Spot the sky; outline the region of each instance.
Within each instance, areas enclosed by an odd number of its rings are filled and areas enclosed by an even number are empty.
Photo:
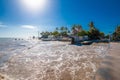
[[[24,37],[37,36],[38,32],[45,31],[52,31],[57,27],[65,26],[69,28],[70,29],[73,24],[78,24],[82,25],[83,29],[88,30],[89,30],[89,28],[88,24],[92,21],[94,22],[95,26],[96,27],[101,31],[106,33],[107,34],[114,31],[116,26],[120,24],[120,9],[119,4],[120,6],[120,0],[0,0],[0,37]]]

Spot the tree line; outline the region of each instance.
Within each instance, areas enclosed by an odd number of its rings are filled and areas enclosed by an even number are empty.
[[[99,28],[98,30],[94,24],[95,23],[91,21],[88,26],[89,26],[89,30],[84,30],[81,25],[77,24],[74,24],[71,28],[71,29],[68,28],[63,26],[59,28],[58,27],[53,31],[51,32],[47,31],[39,33],[43,36],[42,37],[46,38],[50,35],[52,35],[57,38],[58,37],[62,37],[77,36],[88,36],[90,40],[98,40],[107,38],[107,39],[111,37],[111,39],[116,41],[120,40],[120,25],[116,27],[115,31],[111,34],[113,36],[107,35],[105,35],[105,33],[100,31]]]

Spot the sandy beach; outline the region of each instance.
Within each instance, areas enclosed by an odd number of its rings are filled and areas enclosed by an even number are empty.
[[[14,54],[10,57],[8,61],[4,63],[4,65],[0,67],[0,75],[1,73],[0,79],[3,80],[102,80],[99,78],[97,73],[101,66],[101,64],[108,55],[109,57],[109,50],[110,50],[114,51],[116,49],[120,49],[115,45],[119,43],[111,43],[111,45],[110,49],[108,49],[108,44],[99,44],[85,45],[79,46],[81,45],[72,45],[68,42],[49,41],[45,42],[41,41],[38,41],[37,44],[33,44],[33,46],[31,47],[24,48],[24,50],[20,51],[21,53],[14,52]],[[106,80],[108,80],[107,78]]]
[[[112,43],[111,42],[111,47],[108,52],[107,56],[104,56],[106,57],[102,59],[102,62],[101,62],[99,67],[96,73],[96,75],[95,80],[120,80],[120,75],[119,77],[120,71],[119,72],[120,68],[120,63],[119,65],[120,61],[120,43],[114,43],[116,42]]]

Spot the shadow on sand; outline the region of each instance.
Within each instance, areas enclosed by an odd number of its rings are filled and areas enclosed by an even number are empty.
[[[95,80],[114,80],[112,74],[110,73],[113,71],[109,68],[99,68],[97,72],[97,74],[100,76],[97,76]]]
[[[119,66],[120,59],[116,59],[115,57],[106,56],[108,57],[105,57],[104,61],[102,62],[99,69],[97,70],[95,78],[92,80],[120,80],[120,75],[119,77],[120,73],[120,64]]]
[[[73,44],[68,44],[71,45],[82,46],[82,44],[80,43],[77,43]]]

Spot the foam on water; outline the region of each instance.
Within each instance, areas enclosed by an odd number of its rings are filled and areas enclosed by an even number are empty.
[[[87,79],[93,77],[97,69],[97,63],[94,59],[95,57],[95,59],[100,55],[102,54],[103,56],[102,51],[106,48],[102,48],[105,46],[83,46],[69,45],[62,42],[54,42],[50,41],[52,42],[39,42],[34,46],[30,49],[26,49],[23,51],[19,51],[21,50],[17,51],[22,53],[21,54],[15,53],[9,61],[9,62],[6,63],[7,67],[5,66],[2,67],[0,71],[0,72],[4,70],[3,74],[7,73],[10,77],[20,80],[62,80],[60,79],[67,80],[72,80],[83,79],[81,80]],[[13,68],[14,70],[14,71],[12,70]]]
[[[9,58],[15,54],[19,54],[23,51],[30,47],[34,46],[35,45],[35,41],[33,44],[33,41],[20,40],[16,40],[13,38],[0,38],[0,66],[1,66],[6,62],[10,59]]]

